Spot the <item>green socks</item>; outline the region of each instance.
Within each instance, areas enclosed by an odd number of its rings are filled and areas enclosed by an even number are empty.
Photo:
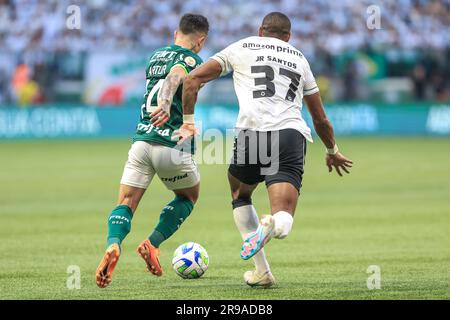
[[[108,232],[107,245],[109,246],[114,243],[120,244],[131,230],[131,222],[133,214],[130,208],[126,205],[119,205],[112,211],[109,217],[108,222]]]
[[[149,239],[153,246],[159,247],[161,243],[174,234],[189,215],[193,209],[194,204],[189,200],[183,197],[176,196],[168,205],[164,207],[161,213],[159,222],[155,228]],[[126,205],[118,205],[111,213],[108,220],[108,231],[107,246],[116,243],[120,246],[122,242],[131,230],[131,222],[133,214],[130,208]]]
[[[180,226],[190,214],[192,212],[194,204],[186,198],[177,196],[168,205],[164,207],[161,213],[159,222],[152,234],[150,235],[149,239],[153,246],[157,248],[161,245],[160,244],[171,236],[177,231]]]

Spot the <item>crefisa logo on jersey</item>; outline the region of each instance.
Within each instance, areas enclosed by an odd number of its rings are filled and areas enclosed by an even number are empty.
[[[187,65],[191,67],[194,67],[196,63],[195,59],[193,57],[189,56],[187,56],[184,60]]]

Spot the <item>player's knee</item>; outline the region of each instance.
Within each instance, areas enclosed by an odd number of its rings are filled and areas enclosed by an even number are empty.
[[[196,204],[196,203],[198,199],[199,195],[198,193],[193,193],[195,194],[192,194],[186,197],[189,200],[194,204]]]
[[[239,195],[240,184],[239,180],[238,180],[228,172],[228,178],[230,189],[232,200],[238,199]]]
[[[192,191],[188,192],[175,192],[175,195],[182,198],[186,199],[190,201],[194,204],[196,204],[197,201],[199,196],[199,192],[197,191]]]
[[[232,199],[233,200],[237,199],[239,196],[239,185],[235,185],[231,183],[230,184],[230,191]]]
[[[233,200],[237,200],[250,201],[250,205],[251,203],[252,190],[251,189],[243,188],[242,187],[235,191],[232,190],[232,198]]]
[[[233,202],[234,200],[243,199],[250,199],[251,202],[251,192],[242,191],[244,190],[237,188],[239,189],[231,189],[231,194]]]
[[[290,232],[292,228],[293,222],[293,218],[291,214],[285,211],[279,211],[274,214],[273,217],[275,221],[275,238],[280,239],[282,239],[286,237]]]
[[[231,190],[231,196],[233,201],[237,199],[238,199],[239,195],[239,191],[237,190]]]

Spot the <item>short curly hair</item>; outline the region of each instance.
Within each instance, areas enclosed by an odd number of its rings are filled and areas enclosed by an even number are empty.
[[[286,34],[290,33],[291,29],[291,23],[289,18],[284,14],[280,12],[271,12],[264,17],[261,27],[266,35],[274,35],[278,37]]]

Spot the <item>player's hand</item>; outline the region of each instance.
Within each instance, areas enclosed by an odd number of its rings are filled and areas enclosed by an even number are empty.
[[[170,117],[168,113],[169,112],[166,112],[162,106],[158,106],[151,114],[150,116],[150,120],[155,127],[160,127],[164,125],[169,119]]]
[[[341,176],[343,176],[341,170],[349,174],[349,168],[351,168],[353,164],[353,161],[347,158],[339,152],[338,152],[334,155],[327,154],[326,157],[326,164],[328,168],[329,172],[332,172],[333,168],[334,167],[337,173]]]
[[[188,123],[184,123],[179,129],[174,131],[171,139],[174,141],[178,140],[177,144],[180,145],[186,141],[187,139],[191,139],[192,138],[199,133],[197,128],[196,128],[194,124]]]

